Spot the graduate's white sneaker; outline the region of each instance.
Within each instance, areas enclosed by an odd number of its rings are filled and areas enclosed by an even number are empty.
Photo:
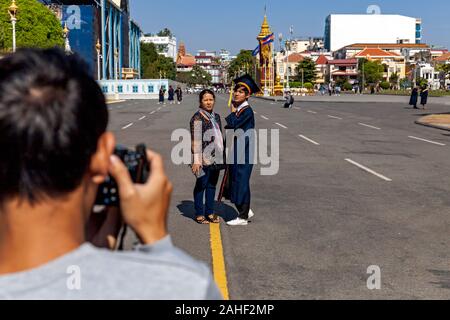
[[[227,225],[232,226],[244,226],[248,225],[248,220],[237,218],[233,220],[227,222]]]
[[[250,218],[254,217],[255,214],[254,213],[250,208],[250,210],[248,214],[248,219],[252,219]]]

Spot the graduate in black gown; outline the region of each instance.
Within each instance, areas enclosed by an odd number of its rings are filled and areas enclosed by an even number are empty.
[[[251,200],[250,181],[254,162],[251,158],[254,152],[251,152],[251,147],[255,147],[255,120],[254,113],[248,102],[251,95],[260,92],[259,87],[249,75],[245,75],[235,80],[234,79],[235,86],[233,94],[233,100],[231,108],[231,113],[226,119],[226,124],[225,128],[233,130],[236,132],[242,131],[247,138],[244,139],[234,138],[233,145],[233,157],[231,163],[227,162],[228,166],[221,188],[221,192],[219,196],[219,202],[222,197],[230,200],[236,207],[239,213],[239,217],[226,223],[229,225],[234,226],[248,225],[248,221],[254,214],[250,207]]]

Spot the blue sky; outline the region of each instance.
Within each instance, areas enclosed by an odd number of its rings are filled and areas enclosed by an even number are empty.
[[[220,1],[210,0],[179,0],[165,1],[143,0],[130,0],[131,12],[133,17],[146,33],[155,33],[166,27],[172,30],[179,40],[185,42],[188,52],[193,53],[200,49],[213,50],[228,49],[234,54],[238,53],[241,48],[253,49],[257,46],[256,37],[259,33],[264,14],[264,8],[266,4],[269,23],[276,34],[281,33],[288,35],[290,25],[294,25],[294,37],[324,36],[324,23],[326,16],[332,13],[352,13],[365,14],[369,5],[378,5],[384,14],[399,14],[423,19],[423,42],[432,45],[444,46],[450,48],[450,0],[375,0],[371,1],[361,0],[229,0]]]

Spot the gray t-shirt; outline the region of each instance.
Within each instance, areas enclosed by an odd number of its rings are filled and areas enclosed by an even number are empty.
[[[169,236],[152,246],[137,246],[135,251],[125,252],[113,252],[103,249],[99,249],[89,244],[84,244],[76,250],[33,270],[9,275],[0,276],[0,299],[18,299],[45,300],[49,299],[64,300],[133,300],[137,299],[148,300],[221,300],[222,297],[213,279],[209,268],[204,264],[194,259],[173,245]]]

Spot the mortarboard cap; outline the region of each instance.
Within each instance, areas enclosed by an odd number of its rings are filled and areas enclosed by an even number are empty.
[[[245,87],[249,90],[250,94],[255,94],[260,92],[261,90],[251,76],[247,74],[244,75],[234,80],[235,86],[239,85],[243,85]]]

